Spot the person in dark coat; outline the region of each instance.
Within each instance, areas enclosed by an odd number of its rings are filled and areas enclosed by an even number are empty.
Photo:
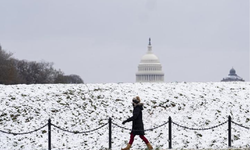
[[[132,103],[134,108],[133,111],[133,116],[122,122],[122,124],[124,124],[128,122],[132,121],[132,130],[130,134],[130,139],[129,143],[128,143],[126,148],[120,149],[123,150],[129,150],[133,144],[134,138],[136,135],[140,135],[138,136],[144,141],[148,148],[148,149],[152,150],[153,148],[147,139],[144,135],[145,135],[143,122],[142,117],[143,103],[140,103],[141,101],[139,96],[138,96],[134,98],[133,97]]]

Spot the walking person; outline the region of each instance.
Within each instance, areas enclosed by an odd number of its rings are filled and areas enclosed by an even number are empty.
[[[147,139],[144,135],[145,135],[144,131],[144,127],[142,118],[143,102],[142,104],[139,96],[135,96],[137,97],[133,98],[132,103],[134,108],[133,111],[133,116],[122,122],[122,124],[124,124],[131,121],[133,122],[132,125],[132,130],[130,134],[130,139],[129,143],[128,143],[126,148],[120,149],[123,150],[129,150],[133,144],[134,138],[136,135],[140,135],[138,136],[144,141],[147,146],[149,150],[152,150],[153,148]]]

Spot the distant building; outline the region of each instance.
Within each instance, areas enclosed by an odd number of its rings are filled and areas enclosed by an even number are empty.
[[[244,80],[236,74],[236,72],[234,68],[232,68],[229,73],[228,76],[222,79],[221,82],[227,82],[236,81],[240,81],[244,82]]]
[[[148,50],[146,54],[142,57],[140,62],[138,66],[138,70],[136,74],[136,82],[164,82],[164,74],[162,70],[162,66],[157,56],[152,52],[151,39],[149,38]]]

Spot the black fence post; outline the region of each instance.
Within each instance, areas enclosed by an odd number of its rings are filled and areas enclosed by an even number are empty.
[[[169,149],[172,149],[172,120],[170,116],[169,119]]]
[[[49,119],[48,122],[48,150],[51,150],[51,119]]]
[[[228,121],[228,146],[231,147],[231,117],[229,114]]]
[[[111,150],[112,146],[112,120],[113,119],[109,118],[109,149]]]

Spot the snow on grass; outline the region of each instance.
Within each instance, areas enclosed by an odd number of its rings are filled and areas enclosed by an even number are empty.
[[[147,129],[155,127],[168,121],[170,115],[173,121],[179,124],[192,128],[205,128],[212,127],[226,121],[231,114],[232,120],[247,127],[250,127],[250,114],[249,110],[250,102],[250,82],[234,82],[226,83],[222,82],[200,83],[183,83],[130,83],[88,84],[82,84],[32,85],[0,85],[0,130],[12,132],[25,132],[34,130],[46,124],[51,117],[52,123],[64,129],[72,131],[86,131],[94,129],[108,122],[108,118],[111,117],[113,122],[126,128],[131,128],[131,123],[122,125],[121,122],[131,116],[133,108],[131,102],[132,98],[136,96],[140,96],[145,107],[143,112],[144,128]],[[204,131],[195,131],[182,128],[172,124],[173,145],[171,146],[176,149],[191,149],[196,148],[200,149],[209,148],[218,149],[216,148],[227,149],[227,123],[217,128]],[[52,127],[52,150],[72,149],[74,150],[85,149],[90,149],[99,150],[108,148],[108,125],[99,130],[86,134],[75,134],[64,132]],[[41,130],[31,134],[23,135],[12,135],[0,133],[0,150],[29,150],[31,149],[42,150],[48,149],[48,137],[47,126]],[[168,149],[168,124],[152,131],[146,132],[146,136],[155,148]],[[232,146],[236,148],[250,148],[250,131],[244,128],[232,124]],[[125,146],[129,140],[129,131],[117,127],[112,125],[112,148],[115,150]],[[147,146],[136,136],[132,149],[143,149]]]

